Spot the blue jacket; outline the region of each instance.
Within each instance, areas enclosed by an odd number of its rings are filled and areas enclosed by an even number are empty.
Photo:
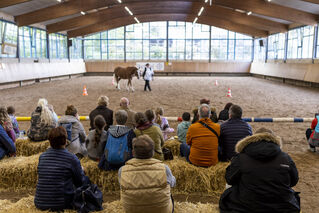
[[[248,123],[241,119],[230,119],[222,124],[221,125],[221,135],[219,144],[221,151],[221,159],[222,161],[226,161],[231,160],[234,155],[236,154],[235,149],[236,144],[242,139],[248,136],[252,135],[252,129],[250,125]]]
[[[2,126],[1,124],[0,126],[0,160],[6,155],[11,153],[15,153],[16,152],[16,148],[14,143],[10,137],[8,135]]]
[[[59,210],[68,209],[72,208],[72,203],[74,196],[76,188],[82,186],[85,180],[84,172],[82,170],[80,162],[76,156],[65,149],[56,149],[50,148],[39,157],[38,171],[38,181],[36,189],[35,199],[34,200],[36,207],[42,210]]]

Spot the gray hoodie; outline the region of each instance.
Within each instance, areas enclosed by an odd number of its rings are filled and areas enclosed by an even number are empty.
[[[190,122],[184,121],[182,123],[178,124],[177,131],[178,140],[183,143],[186,143],[186,138],[187,132],[191,124]]]

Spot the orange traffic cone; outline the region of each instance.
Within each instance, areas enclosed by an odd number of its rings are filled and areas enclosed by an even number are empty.
[[[232,97],[231,90],[229,87],[228,90],[227,97]]]
[[[216,78],[215,82],[215,86],[218,86],[218,82]]]
[[[88,96],[86,85],[85,85],[83,89],[83,96]]]

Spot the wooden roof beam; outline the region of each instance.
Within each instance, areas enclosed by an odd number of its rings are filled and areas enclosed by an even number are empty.
[[[136,23],[131,15],[127,17],[112,19],[99,23],[89,26],[81,28],[74,30],[68,31],[68,37],[74,37],[87,35],[103,31],[112,29],[118,27]],[[269,32],[262,30],[257,29],[249,26],[237,24],[230,21],[225,20],[221,20],[217,18],[204,16],[199,18],[198,23],[210,25],[249,35],[259,37],[263,37],[268,36]],[[140,22],[163,21],[185,21],[192,22],[197,15],[181,14],[155,14],[146,14],[140,15],[136,15]]]
[[[301,0],[303,1],[315,4],[319,4],[319,0]]]
[[[271,17],[289,21],[307,25],[313,25],[317,24],[317,20],[319,19],[318,15],[287,7],[264,1],[265,0],[247,0],[243,1],[233,0],[214,0],[213,2],[218,5],[224,6],[232,8],[246,11],[250,11],[253,13]]]
[[[30,1],[32,0],[1,0],[0,3],[0,8],[3,8],[14,5]]]

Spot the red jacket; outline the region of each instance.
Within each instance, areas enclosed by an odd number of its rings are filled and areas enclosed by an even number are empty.
[[[313,137],[315,130],[316,127],[318,123],[318,119],[316,118],[312,121],[311,128],[313,130],[314,130],[311,135],[310,137],[313,138]]]

